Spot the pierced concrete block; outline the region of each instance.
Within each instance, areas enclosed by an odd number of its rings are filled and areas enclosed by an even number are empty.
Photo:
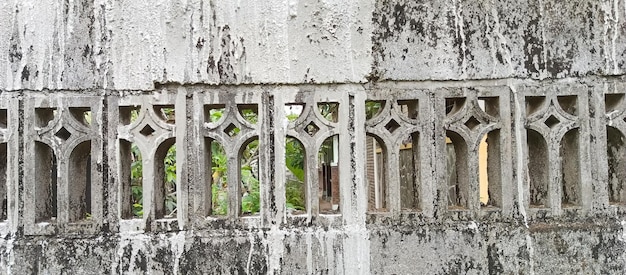
[[[529,183],[524,192],[524,205],[530,209],[530,213],[536,215],[561,216],[564,211],[570,213],[586,212],[591,209],[592,202],[591,191],[589,144],[590,135],[589,124],[588,86],[577,84],[562,84],[560,85],[538,86],[523,85],[518,88],[522,109],[517,110],[524,121],[519,121],[524,128],[520,141],[524,146],[524,164],[521,176]]]
[[[108,98],[108,128],[110,176],[113,180],[110,190],[109,202],[111,217],[119,231],[174,231],[183,229],[187,222],[187,208],[185,204],[187,196],[186,165],[187,148],[186,143],[187,116],[186,112],[185,91],[170,91],[164,89],[151,95],[143,95],[136,93],[115,95]]]
[[[24,210],[24,222],[25,234],[37,235],[59,233],[96,233],[104,221],[103,212],[103,196],[102,181],[103,177],[102,116],[102,98],[95,96],[59,94],[47,95],[28,93],[24,103],[24,155],[29,157],[24,158],[24,204],[28,206]]]
[[[214,223],[222,222],[226,219],[236,224],[241,222],[248,225],[259,224],[267,220],[269,203],[268,196],[269,184],[266,178],[269,171],[267,159],[270,150],[267,141],[268,132],[262,131],[268,122],[267,117],[266,95],[261,87],[239,88],[225,88],[193,89],[193,108],[192,112],[194,140],[191,150],[200,153],[192,157],[195,163],[194,172],[197,180],[193,186],[193,215],[197,227],[204,227]]]
[[[384,159],[383,163],[367,164],[370,168],[383,173],[384,177],[379,180],[367,177],[369,190],[375,189],[374,198],[378,197],[378,204],[382,205],[381,200],[389,201],[385,207],[375,208],[371,213],[382,212],[390,212],[396,214],[400,212],[413,212],[420,213],[428,217],[433,215],[433,192],[436,186],[432,184],[432,163],[430,159],[431,150],[429,144],[432,144],[432,124],[430,92],[428,89],[411,89],[392,88],[373,91],[367,94],[367,102],[365,102],[366,117],[371,117],[364,123],[367,135],[379,141],[380,152],[376,154]],[[373,144],[366,144],[368,150],[379,150],[375,148],[369,149]]]
[[[445,88],[434,91],[437,126],[435,132],[437,148],[438,168],[435,169],[440,183],[439,188],[441,196],[437,198],[441,209],[450,219],[473,219],[485,215],[505,216],[511,213],[513,195],[510,184],[512,175],[510,98],[509,98],[510,88],[502,86],[489,86],[485,87],[459,88]]]

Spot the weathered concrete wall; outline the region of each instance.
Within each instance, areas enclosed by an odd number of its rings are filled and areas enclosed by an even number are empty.
[[[0,31],[6,37],[0,46],[3,55],[0,79],[0,86],[8,90],[31,89],[86,89],[100,87],[115,89],[152,89],[155,82],[202,83],[213,84],[276,83],[363,82],[371,69],[371,17],[373,3],[369,1],[322,1],[318,2],[296,1],[150,1],[49,1],[43,4],[38,1],[11,1],[1,3]]]
[[[99,274],[103,273],[232,274],[626,274],[626,181],[620,168],[626,141],[626,0],[580,1],[370,1],[280,1],[126,0],[58,1],[9,0],[0,2],[0,144],[6,144],[6,187],[5,220],[0,222],[0,272],[4,274]],[[206,157],[206,140],[216,140],[228,150],[229,175],[237,174],[240,148],[257,137],[262,149],[259,154],[261,210],[258,215],[242,216],[239,178],[229,178],[228,216],[211,214],[211,160]],[[321,214],[318,198],[317,152],[325,138],[338,135],[340,198],[339,214]],[[307,153],[307,209],[303,215],[292,215],[286,208],[285,137],[298,138]],[[379,209],[368,209],[366,171],[366,136],[376,137],[384,154],[387,204]],[[124,142],[135,142],[144,157],[144,217],[126,218],[128,187]],[[177,213],[166,217],[159,210],[163,145],[177,143]],[[414,202],[407,206],[401,198],[398,150],[410,138],[414,152]],[[486,134],[490,144],[490,204],[479,204],[478,145]],[[446,136],[455,144],[456,198],[451,199]],[[90,176],[89,219],[75,213],[87,200],[81,194],[86,170]],[[315,106],[339,102],[337,122],[327,121]],[[258,123],[248,123],[238,112],[241,106],[258,106]],[[285,120],[286,106],[304,105],[303,116],[292,122]],[[206,120],[206,108],[224,106],[224,118],[215,122]],[[367,101],[383,103],[379,115],[366,120]],[[163,121],[158,112],[164,107],[176,109],[174,122]],[[140,109],[137,121],[125,123],[128,107]],[[89,155],[90,165],[77,173],[75,160]],[[80,117],[88,110],[92,121],[84,124]],[[227,133],[234,127],[241,129],[235,136]]]
[[[373,19],[374,27],[373,39],[375,70],[379,79],[400,80],[428,80],[522,78],[542,79],[572,77],[590,75],[620,75],[624,73],[626,50],[626,26],[623,19],[625,6],[625,1],[578,1],[574,2],[554,1],[462,1],[453,0],[449,1],[377,1]]]

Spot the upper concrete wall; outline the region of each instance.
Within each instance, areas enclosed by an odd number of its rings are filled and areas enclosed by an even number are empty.
[[[120,89],[152,89],[155,82],[203,83],[213,84],[254,83],[291,83],[364,82],[371,69],[371,16],[374,3],[362,0],[313,2],[292,0],[252,1],[204,1],[200,0],[182,1],[163,0],[153,1],[118,0],[70,1],[22,1],[11,0],[0,3],[0,32],[5,38],[0,43],[0,87],[10,90],[19,89],[79,89],[101,87]]]
[[[152,89],[155,83],[169,82],[219,84],[264,83],[358,83],[370,80],[443,80],[505,78],[558,78],[587,75],[622,75],[626,69],[626,0],[546,1],[533,0],[463,1],[377,1],[371,0],[325,1],[274,0],[268,1],[204,1],[200,0],[178,1],[171,0],[141,1],[122,0],[63,1],[5,0],[0,5],[0,65],[0,88],[7,90],[30,89],[78,89],[95,88],[128,89]]]
[[[521,78],[558,78],[596,74],[605,75],[623,74],[625,70],[626,44],[625,1],[549,1],[533,0],[459,1],[455,0],[437,1],[378,1],[373,18],[374,26],[374,52],[377,74],[381,79],[408,80],[436,79],[440,80],[502,78],[512,77]]]

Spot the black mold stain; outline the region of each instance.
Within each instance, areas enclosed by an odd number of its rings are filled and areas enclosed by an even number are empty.
[[[156,262],[160,264],[164,271],[165,270],[173,270],[175,261],[173,256],[171,252],[171,248],[168,246],[166,247],[160,247],[160,248],[156,250],[155,257],[152,259]],[[156,242],[153,246],[157,246]]]
[[[223,34],[221,42],[222,55],[217,63],[217,67],[219,76],[222,83],[233,83],[237,81],[237,76],[233,67],[232,62],[235,60],[230,60],[233,58],[235,49],[232,45],[232,41],[230,32],[230,28],[227,24],[222,28]]]
[[[487,246],[487,250],[488,264],[489,274],[502,274],[504,273],[504,269],[502,264],[499,260],[499,256],[502,252],[497,248],[495,244],[490,244],[492,245]]]
[[[206,42],[204,38],[200,37],[200,39],[199,37],[196,44],[196,48],[199,50],[203,48],[205,43]]]
[[[405,9],[405,5],[396,4],[394,7],[393,16],[395,19],[394,25],[394,29],[397,33],[398,32],[402,31],[407,22]]]
[[[525,59],[524,64],[525,69],[534,76],[538,76],[541,72],[545,70],[545,61],[543,55],[543,41],[539,34],[540,30],[540,20],[536,18],[532,20],[531,19],[527,27],[524,31],[523,39],[524,41],[524,55]]]
[[[12,37],[11,42],[11,46],[10,44],[8,55],[10,64],[11,63],[15,63],[21,61],[22,57],[22,53],[21,48],[19,48],[15,40]]]
[[[148,268],[147,262],[147,258],[146,257],[142,251],[138,251],[134,259],[135,261],[135,266],[139,267],[141,271],[147,272]]]
[[[21,74],[21,81],[28,81],[30,76],[30,72],[29,71],[28,66],[24,66],[24,67]]]
[[[93,51],[92,47],[89,46],[91,45],[85,45],[82,56],[85,58],[89,58],[88,57],[93,55]]]
[[[216,67],[216,63],[214,58],[213,55],[209,55],[207,62],[208,63],[207,72],[209,74],[215,71]]]
[[[576,46],[575,41],[571,46],[565,53],[564,55],[560,56],[551,56],[551,52],[548,52],[548,59],[547,66],[546,70],[550,73],[552,77],[557,77],[559,73],[571,74],[572,60],[574,60],[574,54]]]

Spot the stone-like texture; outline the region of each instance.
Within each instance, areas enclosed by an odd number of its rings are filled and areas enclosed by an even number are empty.
[[[617,194],[625,188],[613,179],[618,174],[607,160],[607,125],[623,132],[625,92],[622,78],[582,79],[544,82],[503,80],[472,82],[381,82],[366,86],[350,84],[333,85],[249,86],[164,85],[149,93],[137,91],[106,91],[78,95],[73,93],[3,92],[1,109],[8,109],[7,115],[8,135],[8,220],[0,224],[2,234],[0,264],[4,273],[183,273],[187,274],[228,273],[398,274],[420,272],[432,274],[585,273],[620,273],[624,271],[624,199]],[[285,209],[285,136],[297,137],[314,156],[326,136],[339,135],[339,213],[321,213],[316,195],[309,196],[306,215],[293,215]],[[229,212],[226,216],[211,215],[207,195],[210,185],[204,138],[218,140],[228,148],[230,173],[237,174],[237,152],[253,137],[261,141],[259,159],[262,208],[258,215],[242,215],[239,210],[241,196],[237,176],[231,179]],[[405,205],[401,200],[399,177],[393,170],[396,162],[388,160],[388,207],[369,212],[363,158],[366,135],[375,135],[391,160],[409,133],[419,133],[418,165],[414,166],[418,204]],[[121,141],[135,142],[143,155],[143,219],[124,215],[127,194]],[[177,145],[177,213],[167,217],[159,209],[162,153],[174,140]],[[489,190],[492,201],[486,206],[478,202],[478,141],[492,131],[498,131],[498,144],[487,156],[499,165],[487,164],[499,175],[500,183]],[[92,185],[90,217],[77,221],[72,211],[80,209],[81,171],[63,168],[87,149],[73,146],[91,138],[92,174]],[[464,203],[451,203],[445,137],[466,150],[456,154],[457,183]],[[526,136],[533,131],[543,139],[545,162],[532,166],[530,149],[538,145]],[[316,110],[318,103],[335,102],[340,105],[337,122],[329,122]],[[56,175],[48,162],[37,143],[45,142],[59,156]],[[384,106],[378,115],[368,120],[356,114],[365,112],[367,99],[379,102]],[[302,115],[293,122],[285,120],[286,105],[305,104]],[[210,122],[205,118],[207,107],[226,107],[222,120]],[[307,194],[315,194],[317,168],[309,160]],[[239,108],[257,108],[258,120],[254,125],[240,117]],[[91,124],[80,124],[86,105],[92,110]],[[55,194],[58,202],[55,207],[38,202]],[[547,174],[542,188],[527,179]],[[46,190],[46,179],[55,176],[57,189]],[[162,108],[174,108],[174,117],[162,117]],[[308,133],[304,127],[312,122],[318,125],[316,133]],[[240,129],[237,135],[228,135],[229,123]],[[623,144],[612,138],[609,144],[622,151]],[[578,136],[573,141],[563,137],[574,130]],[[132,107],[140,112],[131,122]],[[563,143],[572,154],[562,155]],[[101,178],[103,190],[96,190]]]
[[[105,20],[99,1],[83,1],[79,2],[57,1],[48,1],[44,3],[37,1],[5,1],[1,6],[0,28],[4,38],[0,46],[2,54],[0,81],[3,89],[87,89],[97,87],[102,87],[105,72],[103,68],[104,52],[102,46],[106,39],[102,37],[101,20]]]
[[[314,2],[293,0],[271,1],[157,1],[149,2],[100,0],[84,2],[51,1],[44,3],[11,0],[1,3],[0,31],[5,37],[0,44],[0,87],[7,89],[81,89],[99,87],[122,89],[152,89],[155,82],[223,84],[258,83],[327,83],[364,82],[368,79],[416,80],[434,79],[533,78],[540,79],[592,75],[623,74],[626,60],[626,1],[618,0],[571,2],[528,0],[522,1],[406,1],[402,0],[374,1],[363,0]]]
[[[545,0],[442,1],[372,0],[328,1],[279,0],[259,1],[174,0],[144,1],[120,0],[64,1],[9,0],[0,2],[0,156],[6,168],[6,188],[0,188],[0,210],[8,216],[0,222],[0,273],[5,274],[160,274],[625,274],[626,174],[626,84],[626,0],[567,1]],[[286,208],[285,138],[297,138],[306,150],[306,212],[296,216]],[[338,209],[331,213],[320,211],[317,163],[322,141],[337,135],[339,183]],[[245,216],[241,212],[242,189],[237,175],[242,145],[259,138],[260,213]],[[228,147],[228,215],[211,214],[211,166],[205,142],[211,138]],[[369,180],[366,176],[366,137],[376,136],[385,160],[387,207],[368,209]],[[129,148],[125,142],[136,143],[143,156],[143,218],[129,216]],[[163,152],[176,143],[177,212],[163,214]],[[488,135],[487,165],[500,184],[491,183],[487,206],[479,202],[479,140]],[[338,104],[336,121],[328,121],[318,110],[320,102]],[[223,120],[206,121],[207,107],[225,108]],[[398,149],[411,147],[414,165],[399,163]],[[382,103],[382,110],[374,118],[366,119],[367,101]],[[303,115],[291,122],[284,117],[292,104],[303,106]],[[258,122],[246,122],[238,108],[257,108]],[[412,170],[412,177],[399,173],[400,165]],[[163,109],[174,109],[173,117],[163,117]],[[89,107],[91,124],[81,120]],[[131,124],[130,108],[140,112]],[[408,190],[400,178],[414,184]],[[83,183],[91,183],[88,196]],[[87,200],[92,208],[83,211]]]
[[[624,1],[579,1],[573,2],[533,0],[517,1],[498,0],[494,1],[414,1],[392,0],[388,1],[377,1],[373,19],[374,71],[378,78],[394,80],[457,79],[514,78],[558,78],[596,74],[623,74],[626,57],[625,44]]]
[[[271,1],[171,1],[165,0],[148,2],[100,0],[75,2],[58,0],[41,3],[37,1],[4,1],[0,6],[0,31],[5,39],[0,42],[1,62],[0,87],[7,89],[84,89],[96,87],[107,87],[121,89],[152,89],[154,82],[203,83],[214,84],[257,83],[344,82],[364,82],[371,66],[371,28],[370,19],[373,3],[363,0],[310,2],[293,0]]]

